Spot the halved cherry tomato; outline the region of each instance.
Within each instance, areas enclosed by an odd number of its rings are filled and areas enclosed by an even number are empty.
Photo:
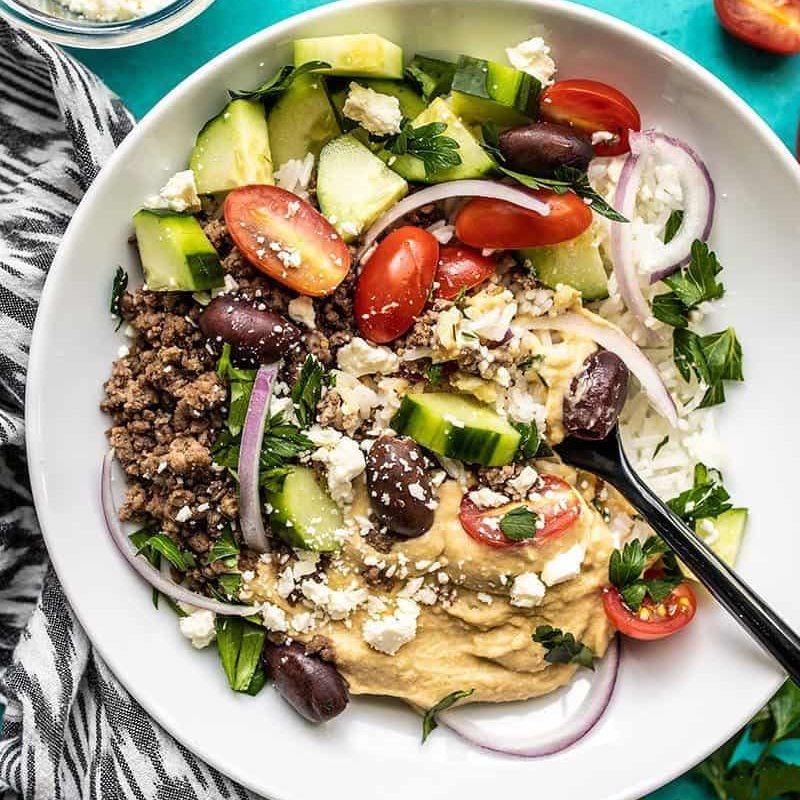
[[[660,603],[656,604],[647,596],[638,611],[631,610],[624,602],[618,589],[613,586],[606,586],[603,591],[603,604],[606,615],[613,626],[622,634],[640,640],[655,640],[671,635],[689,624],[697,611],[697,599],[690,585],[685,581],[680,584]],[[655,572],[645,573],[645,577],[655,577]]]
[[[719,20],[727,31],[750,45],[780,54],[800,53],[800,2],[796,0],[715,0],[714,5]]]
[[[535,488],[536,493],[533,497],[523,502],[514,502],[497,508],[483,509],[477,506],[470,498],[468,492],[462,497],[459,513],[459,519],[464,530],[473,538],[482,543],[496,548],[543,543],[565,532],[580,517],[581,507],[580,501],[574,489],[559,476],[542,474],[540,484]],[[535,534],[531,539],[515,540],[511,539],[500,529],[500,521],[504,515],[515,508],[525,507],[538,516],[539,520]]]
[[[391,342],[408,330],[425,305],[433,283],[439,256],[439,243],[432,234],[418,227],[404,226],[390,233],[380,244],[364,266],[356,287],[354,302],[357,327],[366,338],[379,343]]]
[[[470,289],[482,283],[494,274],[496,265],[490,258],[483,256],[480,251],[463,245],[454,244],[441,247],[435,280],[439,283],[435,292],[436,296],[446,299],[454,299],[462,289]]]
[[[550,214],[544,216],[506,201],[479,197],[469,201],[462,207],[455,221],[456,233],[461,241],[478,248],[513,249],[555,244],[575,238],[588,228],[592,221],[592,211],[582,199],[571,192],[559,195],[548,190],[537,190],[531,193],[550,206]]]
[[[234,189],[228,194],[224,204],[224,214],[227,228],[237,247],[251,264],[277,281],[303,294],[318,297],[331,294],[349,272],[351,259],[347,246],[324,217],[309,204],[291,192],[270,185],[252,185]]]
[[[629,151],[628,130],[641,130],[641,119],[637,108],[627,96],[613,87],[598,81],[582,79],[571,79],[557,82],[544,91],[541,98],[540,115],[543,120],[570,125],[589,135],[596,132],[608,132],[614,135],[613,141],[595,143],[594,150],[596,156],[615,156]]]

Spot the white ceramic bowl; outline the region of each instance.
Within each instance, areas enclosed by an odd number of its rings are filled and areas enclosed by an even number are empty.
[[[800,444],[795,412],[798,395],[797,246],[800,170],[779,140],[733,93],[687,58],[657,40],[605,15],[554,0],[360,0],[326,6],[276,25],[238,45],[187,79],[143,120],[95,182],[73,220],[48,278],[34,334],[27,398],[29,456],[36,504],[53,562],[79,618],[107,663],[146,709],[188,747],[232,777],[274,800],[400,798],[479,800],[528,794],[602,800],[637,798],[686,770],[737,730],[780,684],[781,673],[707,596],[693,625],[673,640],[640,644],[625,641],[620,679],[612,704],[600,724],[578,746],[539,761],[503,757],[470,747],[442,729],[421,748],[419,719],[399,703],[359,699],[336,721],[317,729],[306,724],[270,690],[255,699],[229,692],[212,648],[197,654],[179,635],[170,611],[154,612],[147,589],[121,560],[104,528],[97,495],[106,419],[97,409],[103,382],[119,346],[107,309],[112,273],[118,263],[137,275],[137,265],[127,241],[132,213],[174,171],[184,167],[197,129],[225,103],[226,88],[254,86],[290,57],[290,41],[299,36],[376,31],[413,51],[463,52],[500,60],[505,47],[544,27],[556,53],[561,77],[584,76],[614,83],[635,100],[647,125],[658,125],[690,142],[707,160],[717,184],[719,203],[712,243],[725,267],[726,296],[717,323],[734,322],[744,345],[746,384],[731,389],[721,429],[731,457],[727,477],[735,499],[753,510],[740,562],[742,574],[796,625],[800,626],[796,589],[797,535],[789,513],[796,495],[796,457]]]

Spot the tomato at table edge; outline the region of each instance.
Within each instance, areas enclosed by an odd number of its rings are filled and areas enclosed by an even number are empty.
[[[685,628],[694,617],[697,609],[697,600],[694,592],[687,580],[683,580],[659,605],[668,604],[672,598],[687,601],[687,607],[666,618],[652,618],[648,620],[641,619],[638,612],[632,611],[624,602],[618,589],[612,585],[604,587],[602,596],[604,612],[612,625],[622,634],[632,638],[644,641],[657,640],[671,635]],[[646,598],[641,607],[650,610],[655,606],[650,599]],[[652,577],[652,574],[645,573],[645,577]]]
[[[746,0],[714,0],[715,12],[722,27],[731,35],[751,46],[774,53],[785,55],[800,53],[800,7],[796,12],[796,24],[793,28],[769,19],[769,13],[754,7]],[[744,19],[733,10],[733,5],[746,6],[752,13],[749,19]]]
[[[472,289],[489,279],[494,274],[496,267],[495,262],[482,254],[479,250],[464,244],[457,243],[442,245],[440,249],[435,279],[438,285],[434,292],[436,297],[451,300],[455,298],[462,289]],[[448,269],[456,274],[447,275]]]
[[[514,249],[552,245],[573,239],[581,234],[591,225],[593,217],[592,211],[582,198],[571,192],[560,194],[547,190],[525,190],[550,206],[550,213],[545,216],[507,201],[491,198],[475,197],[465,203],[459,211],[455,221],[456,234],[459,240],[475,248]]]
[[[275,186],[263,184],[252,184],[231,190],[225,199],[223,209],[227,229],[236,246],[250,264],[279,283],[303,294],[315,297],[323,297],[332,293],[348,274],[351,264],[351,256],[348,247],[324,216],[306,201],[293,193]],[[315,254],[311,264],[302,263],[297,267],[287,268],[269,247],[269,241],[278,241],[284,246],[294,247],[299,240],[307,247],[314,243]],[[280,221],[281,227],[295,227],[297,235],[291,242],[276,235],[274,227],[271,231],[265,226],[270,213],[274,213],[274,222]],[[259,206],[269,213],[264,214],[265,227],[259,228],[257,219],[253,219],[252,212]],[[289,204],[298,203],[296,210],[290,213]],[[283,212],[275,211],[275,206],[284,205]],[[313,273],[313,280],[306,280]]]
[[[641,131],[641,117],[634,103],[623,93],[609,84],[589,79],[567,79],[555,83],[544,90],[540,100],[540,116],[543,120],[572,126],[586,134],[605,131],[617,134],[617,142],[599,142],[593,145],[595,155],[604,157],[620,155],[629,151],[629,130]],[[587,109],[587,105],[596,107]]]
[[[382,344],[392,341],[410,329],[427,302],[431,291],[439,258],[439,242],[430,232],[415,226],[406,225],[392,231],[383,239],[363,266],[357,282],[354,294],[354,312],[358,329],[368,340]],[[392,286],[392,280],[399,281],[401,290],[413,290],[413,297],[401,299],[396,286]],[[418,279],[416,287],[412,286],[411,277]],[[375,281],[374,286],[368,287],[368,281]]]
[[[500,517],[514,508],[525,506],[537,513],[541,513],[541,506],[545,504],[535,500],[515,501],[500,507],[481,509],[469,498],[470,490],[464,493],[459,510],[459,522],[466,533],[472,538],[480,543],[493,548],[503,548],[541,544],[551,541],[568,530],[579,518],[582,510],[581,501],[574,488],[557,475],[543,474],[539,477],[547,485],[535,491],[541,493],[558,490],[564,494],[568,493],[571,501],[561,513],[552,516],[557,522],[549,528],[547,522],[542,529],[537,529],[535,535],[529,539],[513,540],[507,537],[498,527],[488,529],[488,536],[481,533],[480,521],[489,517]],[[547,498],[542,498],[550,508],[560,504]],[[480,522],[476,527],[472,523],[476,519]]]

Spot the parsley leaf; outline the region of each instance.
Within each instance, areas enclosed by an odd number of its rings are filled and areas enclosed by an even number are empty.
[[[669,243],[677,233],[683,223],[684,213],[682,210],[673,210],[666,222],[663,240],[665,244]]]
[[[670,438],[669,435],[665,435],[655,448],[652,458],[655,459],[663,447],[668,443]]]
[[[230,527],[226,527],[220,537],[214,541],[208,552],[207,560],[209,564],[213,563],[219,560],[234,558],[239,555],[240,551],[239,547],[236,542]]]
[[[520,541],[533,538],[537,530],[536,525],[539,516],[524,506],[519,506],[504,514],[499,523],[501,531],[510,539],[514,541]]]
[[[708,389],[699,407],[704,408],[723,403],[725,398],[723,380],[741,381],[744,379],[742,367],[742,348],[732,327],[718,333],[702,336],[682,327],[673,332],[673,347],[676,366],[685,380],[690,380],[693,373]]]
[[[618,589],[625,604],[634,611],[638,611],[648,594],[655,604],[662,602],[683,580],[681,573],[662,540],[656,536],[652,536],[643,542],[635,539],[625,544],[622,550],[613,550],[609,562],[609,581]],[[664,574],[654,578],[642,578],[641,574],[645,569],[649,559],[661,554],[665,555],[664,562],[665,567]]]
[[[594,654],[591,648],[580,642],[576,641],[572,633],[564,633],[561,629],[546,625],[540,625],[532,635],[533,641],[542,645],[546,651],[545,660],[549,663],[575,663],[594,671]]]
[[[137,555],[143,555],[157,569],[160,565],[160,557],[165,557],[178,571],[185,572],[196,565],[194,557],[190,552],[182,550],[165,534],[146,528],[129,535],[130,539],[137,551]]]
[[[666,502],[670,509],[687,523],[692,524],[697,520],[709,517],[716,517],[732,508],[729,494],[722,484],[722,475],[716,470],[710,470],[701,463],[695,466],[693,487]]]
[[[386,143],[386,149],[396,155],[409,155],[422,160],[426,176],[431,177],[437,173],[461,164],[462,160],[458,151],[460,144],[451,137],[443,135],[447,128],[445,123],[433,122],[414,128],[411,122],[407,120],[403,124],[400,133],[388,139]]]
[[[274,414],[267,422],[265,430],[260,459],[260,470],[268,470],[284,466],[289,462],[313,448],[313,444],[302,432],[298,427],[286,421],[282,414]]]
[[[112,289],[109,307],[111,314],[119,319],[115,330],[119,330],[120,326],[122,325],[123,319],[120,308],[120,302],[121,298],[128,286],[128,274],[123,270],[121,266],[118,266],[113,279]]]
[[[417,54],[405,69],[404,74],[412,83],[416,84],[424,100],[428,103],[436,97],[449,93],[456,69],[456,64]]]
[[[474,688],[467,690],[458,690],[450,693],[425,712],[422,724],[422,744],[426,741],[431,732],[437,728],[438,724],[435,718],[436,714],[451,707],[460,700],[470,696],[475,692]]]
[[[483,149],[498,162],[498,164],[505,162],[505,158],[499,148],[499,129],[497,125],[493,120],[489,120],[481,125],[481,129],[483,141]]]
[[[535,458],[539,452],[541,440],[536,423],[537,422],[533,421],[530,423],[522,423],[512,422],[513,427],[520,433],[520,438],[515,458],[516,462]]]
[[[271,492],[279,492],[283,485],[284,480],[292,471],[292,467],[276,467],[261,472],[259,478],[260,485],[264,488]]]
[[[676,294],[672,292],[656,295],[652,301],[652,313],[655,318],[674,328],[683,328],[688,327],[688,311]]]
[[[241,573],[225,573],[217,576],[217,581],[226,599],[231,598],[237,598],[239,590],[241,586]]]
[[[256,374],[255,370],[235,368],[231,360],[231,344],[225,343],[217,365],[217,374],[229,383],[229,396],[227,427],[232,436],[239,436],[244,423]]]
[[[247,693],[260,666],[260,658],[266,635],[266,629],[241,618],[231,617],[217,617],[216,621],[217,643],[220,659],[230,686],[234,691]]]
[[[425,371],[425,377],[431,386],[436,386],[442,381],[442,364],[433,364]]]
[[[771,737],[774,742],[789,737],[800,737],[800,687],[788,680],[769,703],[768,707],[775,724],[775,729]]]
[[[323,61],[310,61],[296,67],[289,65],[283,66],[274,76],[254,90],[229,90],[229,96],[233,99],[241,99],[262,101],[276,99],[287,90],[293,81],[300,76],[317,70],[331,68],[330,64]]]
[[[330,384],[323,366],[315,356],[308,354],[304,362],[300,374],[291,391],[291,398],[296,415],[302,428],[306,428],[313,423],[316,408],[321,396],[323,386]]]
[[[516,364],[519,371],[526,371],[535,365],[540,363],[544,360],[544,356],[541,354],[534,355],[532,354],[525,357]]]

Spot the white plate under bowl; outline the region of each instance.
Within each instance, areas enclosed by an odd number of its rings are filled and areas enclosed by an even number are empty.
[[[789,514],[795,497],[800,431],[795,419],[798,399],[797,250],[800,171],[787,150],[750,109],[703,69],[661,42],[598,12],[552,0],[358,0],[326,6],[271,27],[236,46],[183,82],[140,123],[93,185],[73,219],[48,278],[34,332],[27,396],[29,457],[36,504],[51,556],[71,603],[99,652],[140,703],[185,745],[235,779],[275,800],[409,798],[477,800],[525,794],[604,800],[635,799],[687,769],[738,729],[779,685],[781,673],[707,597],[693,626],[672,640],[639,645],[626,642],[618,688],[605,718],[581,743],[558,755],[537,760],[509,758],[470,747],[443,729],[419,746],[419,719],[398,703],[356,699],[344,715],[324,727],[309,727],[270,690],[255,699],[229,692],[212,649],[198,654],[179,636],[173,614],[153,611],[148,590],[120,558],[103,526],[97,492],[107,419],[98,410],[104,380],[121,341],[106,310],[112,275],[117,263],[137,274],[138,267],[127,241],[136,206],[174,171],[184,167],[197,130],[225,103],[227,87],[253,87],[290,58],[290,42],[298,36],[375,31],[403,45],[407,53],[441,51],[503,60],[503,48],[545,28],[557,58],[561,77],[589,77],[615,84],[635,100],[647,126],[658,125],[691,143],[707,160],[720,198],[712,242],[725,268],[726,297],[716,323],[734,322],[744,346],[746,384],[731,388],[721,430],[731,459],[727,475],[734,498],[753,510],[740,564],[743,575],[796,625],[800,626],[796,588],[797,532]]]

